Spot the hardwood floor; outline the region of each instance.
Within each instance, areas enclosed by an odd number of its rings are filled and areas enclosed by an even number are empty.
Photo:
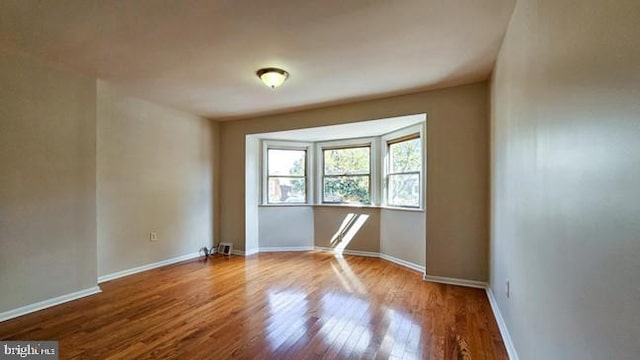
[[[484,290],[424,282],[419,273],[380,259],[351,256],[337,257],[330,253],[307,252],[303,253],[265,253],[246,258],[234,256],[187,262],[153,270],[100,284],[103,293],[0,323],[0,338],[4,340],[60,340],[61,359],[220,359],[231,358],[250,359],[457,359],[460,340],[467,346],[466,350],[474,360],[508,358]]]

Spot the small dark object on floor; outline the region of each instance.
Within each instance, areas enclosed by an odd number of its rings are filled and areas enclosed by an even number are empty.
[[[199,252],[204,254],[205,258],[208,258],[209,256],[213,256],[214,252],[213,251],[213,247],[210,249],[205,246],[200,249]]]

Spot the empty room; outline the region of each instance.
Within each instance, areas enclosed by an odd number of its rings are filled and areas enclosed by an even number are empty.
[[[640,1],[634,0],[472,0],[320,1],[0,0],[0,359],[406,359],[632,360],[640,358]]]

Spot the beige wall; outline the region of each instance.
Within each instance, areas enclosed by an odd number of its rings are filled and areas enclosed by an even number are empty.
[[[425,240],[426,234],[426,218],[424,212],[387,209],[382,209],[380,213],[380,253],[424,267],[425,266],[426,244]]]
[[[213,245],[218,244],[220,237],[220,203],[219,199],[220,189],[220,131],[218,122],[209,120],[211,139],[211,146],[212,182],[211,205],[212,217],[211,221],[212,231],[212,239]]]
[[[195,252],[202,246],[211,246],[214,215],[212,211],[213,183],[214,146],[217,139],[217,128],[208,120],[123,95],[106,82],[98,81],[98,155],[97,160],[98,240],[98,272],[99,276]],[[157,232],[159,241],[151,242],[148,235],[153,231]]]
[[[520,359],[637,359],[640,353],[640,286],[640,46],[640,2],[633,0],[608,1],[592,0],[539,1],[523,0],[518,2],[494,72],[492,91],[492,190],[491,285]],[[512,295],[506,298],[505,283],[509,277]]]
[[[96,92],[94,79],[56,68],[24,56],[0,52],[0,290],[0,312],[96,286],[96,202],[95,198],[96,176]]]
[[[428,192],[427,197],[427,272],[432,275],[447,276],[475,280],[487,280],[488,202],[488,95],[486,82],[459,87],[299,112],[251,119],[220,123],[221,139],[221,208],[221,241],[233,242],[236,248],[245,249],[245,135],[251,134],[368,120],[418,113],[427,113]]]
[[[258,219],[259,223],[259,247],[261,250],[272,248],[310,248],[314,246],[314,209],[310,206],[261,206],[259,209]]]
[[[352,216],[363,216],[366,220],[358,230],[350,240],[344,239],[342,245],[343,249],[369,252],[380,253],[380,209],[376,208],[354,208],[334,206],[315,206],[314,211],[314,245],[319,247],[332,248],[340,247],[341,243],[338,239],[333,240],[336,233],[338,233],[343,223]],[[343,235],[348,235],[344,230]]]

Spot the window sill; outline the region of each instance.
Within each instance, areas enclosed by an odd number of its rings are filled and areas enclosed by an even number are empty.
[[[421,208],[398,207],[377,205],[349,204],[299,204],[259,204],[258,207],[271,208],[276,208],[281,207],[285,208],[290,207],[322,207],[349,208],[356,208],[379,209],[390,210],[394,211],[417,212],[425,212],[425,210]]]
[[[381,209],[397,211],[417,212],[424,212],[426,211],[422,208],[401,207],[388,206],[380,206]]]
[[[344,204],[334,203],[321,203],[319,204],[315,204],[312,206],[317,207],[329,207],[348,208],[380,208],[380,206],[368,204]]]
[[[284,203],[282,204],[259,204],[258,207],[308,207],[315,206],[314,204],[302,203]]]
[[[425,212],[424,209],[420,208],[395,207],[379,205],[369,205],[347,204],[313,204],[314,207],[329,207],[352,208],[363,208],[380,209],[397,211],[418,212]]]

